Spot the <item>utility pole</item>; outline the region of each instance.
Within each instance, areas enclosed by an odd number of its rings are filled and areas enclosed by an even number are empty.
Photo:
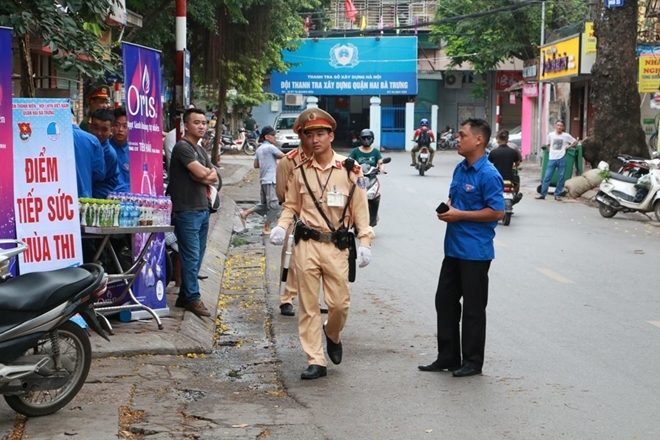
[[[544,85],[540,77],[542,69],[539,71],[538,94],[538,101],[539,105],[538,114],[538,130],[539,135],[538,140],[536,143],[536,151],[537,159],[540,163],[542,156],[540,146],[543,141],[546,117],[545,117],[547,109],[544,103],[545,98],[544,89]],[[540,44],[539,47],[542,47],[545,43],[545,30],[546,8],[546,1],[542,0]],[[540,53],[539,52],[539,63],[544,63]]]
[[[177,142],[183,135],[182,115],[188,105],[185,101],[184,84],[184,72],[186,45],[186,35],[187,25],[186,21],[187,13],[187,5],[186,0],[176,0],[176,18],[175,27],[176,31],[175,38],[176,50],[174,79],[175,81],[175,92],[174,96],[175,102],[176,120],[175,124],[176,128],[176,134]]]

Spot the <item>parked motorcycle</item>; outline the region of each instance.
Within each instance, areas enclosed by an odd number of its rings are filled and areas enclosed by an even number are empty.
[[[223,134],[221,137],[220,154],[223,154],[228,151],[233,152],[243,152],[248,155],[254,155],[258,146],[257,141],[247,136],[247,130],[243,128],[240,129],[238,138],[234,140],[232,136]]]
[[[430,168],[429,162],[430,158],[430,149],[426,146],[422,146],[417,153],[416,165],[415,167],[418,171],[420,176],[424,176],[425,172]]]
[[[655,167],[653,160],[659,158],[660,158],[660,153],[654,152],[651,160],[644,158],[625,155],[620,155],[616,157],[622,164],[617,172],[626,176],[638,178],[648,173],[651,168]]]
[[[453,130],[450,130],[440,135],[437,145],[439,150],[453,149],[457,147],[457,141],[454,134]]]
[[[654,168],[640,178],[625,176],[619,173],[609,172],[608,164],[602,161],[598,168],[607,176],[600,184],[599,191],[596,196],[599,207],[599,212],[603,217],[608,218],[615,216],[617,212],[639,212],[643,213],[654,212],[656,219],[660,222],[660,171],[658,167],[660,159],[653,159]]]
[[[366,180],[366,187],[370,220],[370,226],[376,226],[379,218],[378,216],[378,212],[381,195],[380,194],[380,183],[378,177],[377,177],[380,172],[378,166],[374,166],[366,163],[361,165],[364,176]],[[387,157],[382,160],[386,164],[391,162],[391,157]]]
[[[89,372],[92,356],[88,332],[78,324],[69,319],[78,313],[87,325],[105,339],[109,340],[96,317],[92,304],[107,290],[107,277],[101,265],[91,264],[51,271],[31,273],[12,278],[6,273],[10,259],[28,248],[20,240],[0,240],[0,244],[16,246],[9,249],[0,249],[0,277],[3,281],[0,285],[0,393],[13,410],[28,417],[42,416],[56,412],[70,402],[83,386]]]

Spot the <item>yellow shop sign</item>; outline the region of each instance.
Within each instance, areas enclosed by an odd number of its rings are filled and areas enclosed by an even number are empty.
[[[555,42],[541,47],[540,66],[540,80],[544,81],[567,77],[575,76],[579,74],[580,60],[580,49],[581,37],[578,35],[573,37]]]

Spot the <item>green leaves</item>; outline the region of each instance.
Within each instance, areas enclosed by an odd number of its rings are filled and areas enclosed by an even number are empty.
[[[466,18],[456,22],[432,26],[432,34],[435,41],[441,42],[453,64],[458,65],[466,61],[471,62],[477,73],[483,73],[495,69],[499,63],[512,57],[527,60],[535,58],[538,54],[541,30],[541,5],[537,3],[521,8],[505,11],[500,8],[513,8],[526,1],[517,0],[439,0],[435,20],[443,20],[462,15],[478,14],[484,11],[500,10],[501,11],[474,18]],[[580,23],[586,18],[588,4],[586,0],[555,0],[546,2],[546,32],[574,23]]]
[[[104,20],[110,5],[109,0],[60,0],[56,2],[52,0],[4,0],[0,5],[0,24],[12,27],[16,36],[28,35],[42,39],[41,43],[52,51],[57,67],[65,70],[76,68],[84,75],[97,79],[107,71],[116,73],[119,57],[111,53],[109,48],[105,46],[98,40],[106,28]]]

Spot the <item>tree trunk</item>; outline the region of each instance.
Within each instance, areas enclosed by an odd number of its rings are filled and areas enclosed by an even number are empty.
[[[591,93],[594,112],[594,135],[596,143],[600,147],[592,160],[612,162],[620,152],[636,156],[650,157],[641,123],[640,98],[637,86],[637,68],[636,51],[638,0],[626,0],[623,7],[610,9],[601,4],[594,28],[597,39],[597,58],[592,70],[592,84]]]
[[[32,65],[30,46],[30,38],[29,34],[21,35],[18,40],[21,66],[21,97],[34,98],[36,97],[36,91],[33,78],[34,77]]]

